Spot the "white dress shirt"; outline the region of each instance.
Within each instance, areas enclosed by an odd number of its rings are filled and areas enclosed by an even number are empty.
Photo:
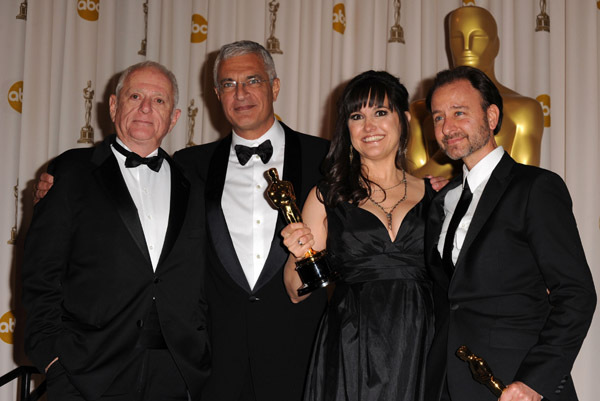
[[[170,210],[171,181],[170,166],[168,161],[164,160],[159,171],[155,172],[145,165],[129,168],[125,166],[126,157],[110,146],[117,159],[123,178],[137,209],[154,271],[156,269],[162,250],[167,229]],[[146,157],[151,157],[159,154],[157,149]],[[117,138],[117,142],[125,148],[130,151],[124,143]]]
[[[499,146],[488,154],[481,160],[469,171],[465,165],[463,165],[463,184],[449,190],[444,199],[444,209],[445,217],[439,239],[438,246],[438,251],[442,256],[445,239],[449,224],[460,198],[464,185],[465,180],[468,180],[469,186],[473,195],[467,211],[457,227],[452,252],[452,261],[455,265],[462,246],[479,201],[492,172],[500,161],[504,153],[502,146]]]
[[[240,262],[250,287],[253,288],[259,277],[270,249],[278,216],[278,210],[272,208],[264,195],[269,182],[265,179],[265,172],[271,168],[277,168],[281,179],[283,173],[285,142],[285,134],[282,126],[276,121],[266,133],[256,140],[246,140],[233,132],[228,164],[221,203],[222,208],[229,232],[238,258]],[[258,155],[253,155],[246,165],[242,166],[239,162],[235,150],[235,145],[241,145],[255,147],[267,140],[270,140],[273,146],[273,155],[267,163],[263,163]]]

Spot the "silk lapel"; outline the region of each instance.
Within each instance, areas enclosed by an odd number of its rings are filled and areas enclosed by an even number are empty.
[[[137,209],[131,197],[121,173],[117,160],[110,148],[110,144],[115,136],[111,136],[95,148],[91,161],[99,166],[93,173],[94,177],[105,190],[109,198],[114,201],[117,211],[121,218],[125,226],[131,235],[138,248],[148,263],[148,265],[151,269],[151,261],[141,223],[138,214]]]
[[[167,229],[163,246],[157,267],[157,271],[172,249],[180,233],[188,207],[189,194],[190,190],[190,185],[179,168],[167,154],[162,154],[165,158],[164,162],[168,162],[171,170],[171,192],[169,217]]]
[[[233,280],[242,288],[249,293],[251,292],[248,282],[234,248],[225,219],[221,205],[221,201],[227,170],[232,138],[231,134],[222,140],[216,147],[210,161],[205,191],[207,226],[210,240],[214,251],[224,268]]]
[[[502,158],[492,173],[486,185],[478,204],[466,235],[464,242],[457,260],[455,272],[463,267],[464,256],[468,251],[494,210],[508,186],[512,178],[511,170],[516,162],[505,152]]]
[[[282,179],[286,181],[290,181],[293,185],[296,196],[302,193],[302,153],[301,144],[297,134],[284,124],[280,123],[284,129],[285,135],[284,165]],[[272,240],[269,254],[253,291],[256,291],[271,280],[272,277],[281,269],[288,257],[288,253],[282,242],[279,233],[287,224],[281,214],[279,213],[274,234]],[[299,206],[302,200],[297,199]]]

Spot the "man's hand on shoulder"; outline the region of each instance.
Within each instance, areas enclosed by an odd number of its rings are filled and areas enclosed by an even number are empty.
[[[500,401],[540,401],[543,397],[534,390],[522,382],[516,381],[507,386],[499,400]]]
[[[34,186],[34,200],[33,198],[34,205],[38,203],[41,199],[45,197],[47,193],[53,185],[54,181],[54,177],[44,171],[41,175],[38,181]]]
[[[424,178],[429,178],[431,184],[433,189],[437,192],[439,192],[444,186],[448,184],[449,180],[444,177],[434,177],[430,175],[428,175]]]

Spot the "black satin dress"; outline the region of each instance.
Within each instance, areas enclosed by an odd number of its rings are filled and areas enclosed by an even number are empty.
[[[334,266],[341,275],[320,326],[307,379],[304,401],[424,401],[424,379],[426,355],[433,336],[433,304],[430,281],[424,262],[424,240],[425,220],[429,203],[434,193],[427,179],[425,196],[405,217],[393,243],[384,224],[370,212],[350,204],[342,204],[333,209],[327,209],[328,233],[327,248]]]

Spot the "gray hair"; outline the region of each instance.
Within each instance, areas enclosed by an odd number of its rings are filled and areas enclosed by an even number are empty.
[[[179,99],[179,93],[177,81],[175,75],[171,71],[161,64],[157,62],[153,61],[145,61],[133,65],[129,67],[121,74],[117,84],[115,94],[116,94],[117,102],[118,103],[119,96],[124,84],[124,83],[128,76],[135,72],[143,69],[150,68],[155,69],[162,73],[170,82],[172,87],[173,95],[173,110],[175,110],[177,104]]]
[[[271,86],[277,77],[275,65],[270,53],[260,44],[252,41],[242,40],[243,41],[238,41],[228,44],[222,46],[216,59],[213,70],[214,87],[219,88],[218,77],[218,70],[221,62],[230,58],[247,54],[256,54],[261,57],[267,73]]]

